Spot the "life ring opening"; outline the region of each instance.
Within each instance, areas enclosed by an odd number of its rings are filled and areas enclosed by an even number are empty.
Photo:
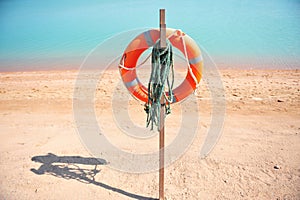
[[[172,48],[173,57],[173,61],[174,65],[173,64],[174,72],[174,81],[173,88],[177,87],[184,81],[187,74],[188,73],[186,60],[183,53],[176,48]],[[149,54],[151,57],[152,53],[152,48],[149,48],[143,52],[139,58],[137,64],[137,66],[139,66],[143,63],[142,67],[137,67],[136,70],[137,76],[139,80],[143,85],[148,86],[149,82],[149,78],[151,77],[152,67],[152,61],[149,57],[148,59]],[[173,80],[172,74],[169,74],[170,81],[172,78]],[[168,84],[165,85],[166,89],[167,91],[168,89]]]

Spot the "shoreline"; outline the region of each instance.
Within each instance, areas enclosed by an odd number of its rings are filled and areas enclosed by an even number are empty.
[[[248,68],[230,67],[220,67],[216,69],[219,71],[231,71],[229,70],[238,71],[297,71],[295,72],[300,71],[300,67],[298,68],[290,68],[286,69],[282,68]],[[54,72],[79,72],[80,70],[81,69],[71,68],[69,69],[47,69],[35,70],[37,69],[29,70],[16,70],[11,71],[7,70],[8,71],[1,71],[0,69],[0,74],[19,73],[35,73]],[[103,71],[103,69],[86,69],[83,71]],[[104,71],[108,70],[109,71],[117,71],[120,69],[117,67],[114,69],[107,69]],[[137,69],[137,71],[142,70],[150,70],[148,69],[143,69],[139,68],[141,69]],[[183,69],[179,69],[180,73],[181,72],[186,69],[181,68]]]

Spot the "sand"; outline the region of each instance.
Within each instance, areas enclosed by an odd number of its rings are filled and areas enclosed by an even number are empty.
[[[300,199],[300,70],[250,70],[222,69],[220,73],[224,85],[226,98],[226,114],[221,138],[211,153],[204,159],[199,159],[199,153],[210,125],[211,111],[211,97],[206,82],[202,82],[197,93],[199,110],[200,119],[196,137],[183,156],[165,169],[165,195],[167,199]],[[35,72],[10,72],[0,73],[0,199],[145,199],[158,198],[158,171],[136,174],[119,171],[111,168],[109,160],[95,160],[81,142],[74,121],[72,106],[73,91],[78,71],[39,71]],[[105,83],[97,88],[95,109],[105,131],[111,133],[109,140],[121,149],[130,152],[150,152],[156,149],[158,145],[157,137],[150,138],[146,145],[141,141],[133,141],[120,134],[113,123],[110,104],[113,86],[117,84],[120,79],[117,71],[109,71],[102,79]],[[177,127],[175,122],[180,121],[180,114],[193,112],[193,108],[180,111],[180,105],[173,105],[173,112],[166,120],[166,143],[170,144],[176,135]],[[144,125],[145,115],[142,104],[131,98],[128,103],[130,117],[140,126]],[[127,98],[124,85],[116,91]],[[89,80],[88,73],[85,79]],[[189,123],[184,126],[190,127]]]

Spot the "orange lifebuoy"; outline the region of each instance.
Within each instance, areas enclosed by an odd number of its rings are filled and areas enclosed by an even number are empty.
[[[151,47],[159,40],[160,34],[159,29],[152,29],[142,33],[130,42],[123,54],[122,58],[119,65],[120,73],[123,81],[126,87],[133,96],[142,101],[146,103],[148,100],[148,90],[139,80],[136,73],[136,68],[137,62],[142,53],[146,50]],[[167,28],[166,31],[166,35],[168,39],[173,46],[181,51],[185,56],[188,62],[189,68],[185,79],[178,87],[173,90],[173,94],[174,98],[172,103],[178,102],[184,99],[192,93],[196,88],[200,81],[202,76],[202,72],[203,64],[201,52],[198,46],[194,40],[190,37],[181,31],[173,29]]]

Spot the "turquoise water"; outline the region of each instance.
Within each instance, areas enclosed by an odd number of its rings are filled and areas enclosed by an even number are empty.
[[[158,8],[166,8],[167,26],[181,29],[195,39],[202,49],[205,49],[219,67],[300,68],[300,0],[294,0],[228,0],[224,1],[216,0],[204,2],[196,0],[188,1],[167,1],[115,0],[91,1],[87,2],[83,1],[33,1],[27,0],[21,1],[13,0],[0,1],[0,71],[42,69],[78,68],[86,55],[97,45],[106,39],[121,32],[137,28],[158,26]]]

